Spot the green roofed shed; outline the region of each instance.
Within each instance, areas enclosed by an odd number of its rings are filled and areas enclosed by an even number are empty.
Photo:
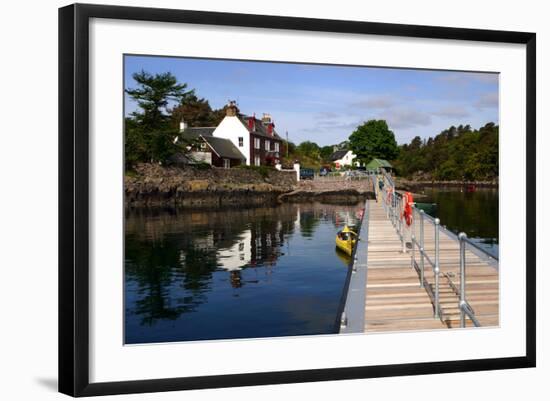
[[[387,161],[388,160],[375,158],[369,162],[366,166],[367,171],[368,170],[373,170],[384,169],[387,171],[393,170],[393,166]]]

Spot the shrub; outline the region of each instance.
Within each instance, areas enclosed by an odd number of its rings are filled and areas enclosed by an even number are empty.
[[[209,163],[200,161],[202,162],[198,162],[192,166],[198,170],[208,170],[212,168],[212,167]]]

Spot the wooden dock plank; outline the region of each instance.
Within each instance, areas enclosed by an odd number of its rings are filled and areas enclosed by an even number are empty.
[[[460,327],[460,313],[458,307],[458,296],[450,285],[445,273],[457,288],[460,282],[459,271],[459,244],[456,239],[443,233],[440,236],[440,303],[444,322],[433,317],[434,306],[426,290],[420,286],[419,276],[411,261],[411,248],[403,254],[401,242],[391,222],[387,217],[381,202],[369,201],[369,227],[365,313],[365,332],[444,329]],[[485,260],[467,249],[466,254],[467,275],[466,284],[467,298],[482,326],[499,326],[499,282],[498,271]],[[425,237],[424,248],[431,259],[435,260],[435,239],[433,225],[425,224]],[[434,284],[434,276],[431,265],[425,261],[425,278],[430,286]],[[416,259],[418,264],[419,255],[417,250]],[[472,322],[467,322],[467,327],[471,326]]]

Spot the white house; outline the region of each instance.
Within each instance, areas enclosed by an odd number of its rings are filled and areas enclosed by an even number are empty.
[[[241,164],[260,166],[264,165],[275,166],[279,164],[283,147],[283,139],[277,134],[273,120],[269,114],[264,114],[261,120],[253,116],[248,116],[241,114],[235,102],[231,101],[226,108],[226,115],[217,127],[190,127],[182,120],[180,124],[180,135],[174,139],[174,144],[181,140],[200,142],[200,147],[193,149],[193,155],[197,160],[200,155],[202,160],[218,167],[223,167],[227,168],[237,166]],[[202,153],[210,153],[208,160],[208,155],[202,155]]]
[[[335,152],[331,156],[331,161],[335,166],[338,169],[348,166],[357,165],[358,167],[359,163],[354,161],[356,155],[350,150],[340,150]]]
[[[283,149],[283,139],[276,133],[274,122],[269,114],[264,114],[261,120],[253,116],[247,116],[240,113],[235,102],[231,100],[226,109],[226,115],[219,125],[213,131],[212,136],[230,140],[238,150],[242,153],[246,160],[246,165],[276,165],[280,159],[280,154]]]

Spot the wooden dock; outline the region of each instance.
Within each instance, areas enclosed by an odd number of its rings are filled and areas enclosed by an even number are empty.
[[[440,234],[440,297],[441,319],[434,317],[434,303],[428,292],[434,288],[434,275],[432,267],[426,263],[425,270],[426,289],[421,287],[418,268],[413,267],[411,259],[412,248],[407,247],[407,252],[403,253],[401,240],[382,205],[382,201],[370,201],[369,210],[368,228],[367,275],[365,309],[365,332],[455,328],[460,326],[459,294],[457,290],[459,283],[459,242],[450,235]],[[499,270],[488,260],[470,250],[466,250],[467,271],[466,286],[467,299],[482,326],[497,326],[499,321]],[[426,223],[424,237],[426,253],[433,255],[435,231]],[[420,257],[417,251],[415,261],[418,266]],[[467,325],[471,326],[472,322],[467,319]]]

